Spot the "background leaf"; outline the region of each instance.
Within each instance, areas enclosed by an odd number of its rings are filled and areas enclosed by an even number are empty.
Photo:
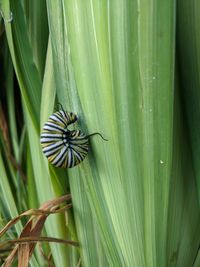
[[[73,209],[64,215],[52,216],[47,220],[45,233],[50,236],[80,241],[80,248],[65,247],[52,244],[44,248],[46,254],[51,250],[55,266],[96,266],[179,267],[198,266],[199,260],[199,211],[196,178],[198,183],[198,127],[196,123],[199,115],[198,106],[199,97],[198,88],[198,4],[196,0],[172,1],[163,2],[157,0],[93,1],[70,0],[38,1],[2,1],[1,6],[4,18],[6,37],[14,69],[14,74],[10,62],[5,66],[7,78],[6,88],[11,88],[2,98],[7,100],[12,150],[15,158],[22,166],[28,178],[27,184],[21,179],[20,172],[7,162],[6,147],[3,141],[3,134],[0,134],[2,159],[0,163],[4,172],[0,186],[2,191],[7,188],[11,201],[6,202],[3,194],[2,215],[6,213],[15,198],[14,192],[21,185],[21,190],[17,191],[18,201],[22,195],[23,202],[16,205],[16,212],[26,206],[37,206],[49,199],[71,192],[73,205]],[[102,140],[98,135],[90,138],[90,148],[87,158],[75,168],[64,170],[50,166],[42,154],[39,140],[40,130],[47,119],[54,111],[59,109],[58,103],[62,104],[65,110],[77,113],[80,119],[73,127],[87,134],[98,132],[109,141]],[[21,104],[24,117],[20,126],[15,116],[15,111]],[[13,76],[16,75],[20,90],[22,101],[17,100],[12,88],[18,88]],[[39,266],[44,265],[36,253]],[[13,21],[6,20],[11,14],[12,10]],[[177,26],[177,46],[176,43],[176,24]],[[176,1],[178,14],[176,19]],[[5,103],[2,110],[6,110]]]

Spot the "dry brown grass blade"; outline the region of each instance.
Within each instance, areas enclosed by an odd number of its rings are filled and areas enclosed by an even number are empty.
[[[66,201],[71,200],[71,195],[69,194],[65,195],[64,195],[60,197],[56,198],[52,200],[46,201],[45,203],[41,204],[43,205],[39,208],[44,210],[48,209],[46,210],[51,210],[51,208],[55,208],[57,205],[61,205],[62,204]]]
[[[26,267],[28,266],[28,262],[27,259],[29,260],[31,255],[30,254],[30,250],[32,250],[32,245],[34,246],[39,242],[53,242],[63,244],[71,245],[77,247],[79,246],[79,243],[75,241],[62,239],[50,237],[22,237],[22,238],[5,241],[0,244],[0,246],[4,246],[3,247],[10,245],[8,244],[17,244],[13,250],[7,258],[3,266],[4,267],[10,267],[18,252],[18,266],[21,267],[23,266]],[[27,263],[24,266],[23,264]]]
[[[17,217],[11,220],[0,232],[0,237],[11,227],[19,221],[22,217],[27,216],[31,216],[31,217],[26,224],[23,229],[19,238],[5,241],[0,243],[0,249],[1,247],[5,248],[9,245],[18,244],[14,248],[10,254],[6,259],[3,266],[6,267],[10,267],[18,252],[18,267],[26,267],[32,254],[37,242],[55,242],[65,244],[69,244],[74,246],[78,246],[78,243],[76,241],[66,240],[56,238],[48,237],[40,237],[44,224],[48,216],[51,214],[57,213],[65,211],[70,208],[71,208],[72,204],[69,204],[62,206],[65,202],[71,199],[71,195],[64,195],[64,196],[48,201],[41,205],[40,209],[31,209],[24,212]]]
[[[41,215],[36,218],[36,219],[33,217],[29,220],[23,229],[21,234],[20,236],[20,240],[22,240],[22,238],[31,237],[39,237],[43,228],[45,222],[48,215]],[[32,244],[29,244],[28,247],[29,248],[27,251],[27,248],[22,246],[19,246],[19,252],[22,256],[23,254],[25,258],[25,261],[27,256],[30,258],[32,254],[35,247],[36,243],[31,243],[30,241],[28,242]],[[22,252],[20,252],[20,251],[21,250],[26,250]],[[26,256],[25,254],[27,253],[28,255]]]
[[[10,267],[14,260],[17,254],[18,250],[18,245],[15,246],[15,247],[6,259],[3,265],[3,267]]]
[[[36,209],[30,209],[22,213],[18,216],[11,220],[6,224],[4,228],[1,229],[0,233],[0,237],[10,228],[14,225],[23,217],[27,216],[31,216],[48,215],[62,212],[72,207],[72,204],[69,204],[61,208],[49,211],[48,210]]]
[[[27,243],[32,244],[32,243],[36,244],[38,242],[52,242],[56,243],[65,244],[71,245],[77,247],[79,246],[79,243],[76,241],[69,240],[57,238],[51,237],[20,237],[20,238],[4,241],[0,243],[2,246],[10,244],[25,244]]]
[[[24,243],[26,244],[20,244],[18,248],[18,266],[21,267],[26,267],[28,266],[29,258],[30,257],[29,254],[30,247],[29,243]]]

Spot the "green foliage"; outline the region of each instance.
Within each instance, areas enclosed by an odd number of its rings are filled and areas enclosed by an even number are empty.
[[[1,50],[5,79],[1,81],[4,94],[0,97],[9,130],[7,135],[1,126],[0,166],[1,216],[7,220],[25,209],[37,207],[47,200],[71,192],[73,204],[73,210],[64,215],[50,216],[45,225],[46,235],[80,241],[80,249],[50,243],[54,264],[59,267],[76,266],[81,256],[81,266],[92,266],[181,267],[200,266],[200,257],[198,251],[200,238],[199,229],[200,218],[198,198],[199,186],[199,127],[196,123],[200,115],[199,100],[199,36],[198,32],[199,10],[197,0],[177,0],[177,21],[175,1],[171,0],[167,1],[127,0],[122,1],[96,0],[13,1],[1,0],[1,9],[4,20],[5,33],[0,36],[4,43]],[[42,153],[39,141],[40,130],[46,120],[58,106],[59,101],[66,110],[78,112],[79,118],[78,127],[86,133],[100,132],[110,141],[106,142],[96,136],[91,139],[88,157],[77,167],[67,170],[62,170],[49,166]],[[37,253],[31,262],[31,266],[42,266],[41,255]],[[15,167],[10,159],[11,153],[17,163]],[[177,45],[175,37],[176,25],[178,34]],[[19,110],[20,120],[15,114]],[[5,139],[11,148],[9,152]],[[13,21],[9,21],[12,12]],[[16,228],[18,235],[21,228]]]

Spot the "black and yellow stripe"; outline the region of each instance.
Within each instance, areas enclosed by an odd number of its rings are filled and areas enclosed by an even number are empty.
[[[43,153],[47,158],[49,162],[57,167],[66,168],[71,168],[77,165],[84,160],[88,152],[89,144],[89,138],[92,136],[97,134],[100,135],[103,140],[105,140],[100,133],[93,133],[89,135],[86,135],[79,130],[69,130],[68,127],[71,124],[77,121],[78,118],[76,114],[72,112],[66,112],[60,103],[61,110],[56,112],[52,114],[44,125],[42,131],[40,140],[42,148]]]
[[[65,168],[70,168],[75,166],[84,160],[88,152],[88,148],[89,144],[88,137],[79,130],[73,130],[71,131],[67,129],[68,125],[75,122],[77,119],[77,115],[71,112],[66,112],[62,110],[57,112],[56,112],[51,115],[48,120],[45,124],[42,130],[40,142],[41,142],[43,152],[45,156],[46,156],[50,163],[58,167]]]

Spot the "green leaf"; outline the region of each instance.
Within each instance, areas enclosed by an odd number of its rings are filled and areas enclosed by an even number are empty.
[[[29,0],[31,1],[24,1],[25,3],[25,10],[27,14],[27,29],[29,32],[29,36],[32,48],[32,52],[34,56],[34,61],[37,67],[41,80],[43,77],[45,64],[48,39],[49,32],[48,31],[48,21],[46,9],[46,1],[35,0],[33,1]]]
[[[196,124],[199,120],[198,65],[199,61],[198,16],[199,5],[196,0],[177,1],[178,19],[176,23],[176,8],[174,0],[164,1],[131,0],[117,1],[47,0],[46,2],[36,1],[2,1],[1,6],[4,18],[7,39],[13,64],[21,91],[24,115],[28,138],[27,158],[23,162],[30,176],[28,189],[30,205],[37,205],[56,196],[71,192],[74,209],[65,215],[52,216],[47,220],[46,231],[47,235],[80,241],[80,249],[50,244],[55,266],[75,266],[79,264],[89,267],[97,266],[178,267],[199,266],[199,207],[195,177],[199,182],[199,128]],[[99,132],[108,142],[96,135],[90,138],[88,156],[81,164],[71,169],[59,169],[49,165],[41,150],[39,139],[39,129],[53,112],[59,108],[57,102],[61,103],[65,110],[78,113],[79,121],[73,126],[87,134]],[[20,144],[17,138],[14,113],[12,108],[13,96],[12,91],[8,96],[12,143],[16,157],[22,158],[24,140]],[[10,163],[6,163],[6,146],[2,145],[2,158],[0,162],[7,180],[18,178]],[[15,198],[11,194],[11,203],[3,197],[2,215],[6,213]],[[178,25],[178,44],[176,52],[175,40],[176,24]],[[12,191],[3,178],[0,187]],[[10,9],[13,14],[13,20],[9,23]],[[175,59],[178,55],[177,71],[175,69]],[[8,77],[12,78],[12,71],[8,68]],[[184,103],[182,103],[182,86],[184,90]],[[13,86],[12,81],[5,86]],[[18,188],[15,181],[14,188]],[[15,209],[19,209],[21,202]],[[1,144],[3,139],[0,134]]]
[[[200,83],[200,49],[199,51],[200,43],[200,31],[199,27],[200,19],[200,2],[195,0],[187,1],[189,0],[184,0],[182,1],[177,1],[177,37],[178,57],[178,61],[183,95],[184,97],[184,108],[186,111],[186,120],[189,128],[190,140],[192,147],[192,151],[194,163],[195,172],[198,186],[198,193],[200,199],[200,156],[199,158],[200,150],[200,127],[198,123],[197,123],[200,119],[200,89],[199,91]]]
[[[28,30],[26,24],[26,20],[24,11],[20,2],[12,1],[11,2],[3,0],[1,4],[2,11],[5,17],[10,17],[12,13],[13,20],[9,22],[5,20],[5,27],[7,39],[13,64],[20,88],[22,97],[26,106],[29,111],[31,115],[31,119],[34,121],[35,127],[38,127],[38,124],[40,112],[40,108],[37,107],[40,102],[41,94],[41,82],[38,71],[34,62],[32,50],[30,42],[28,35]]]

